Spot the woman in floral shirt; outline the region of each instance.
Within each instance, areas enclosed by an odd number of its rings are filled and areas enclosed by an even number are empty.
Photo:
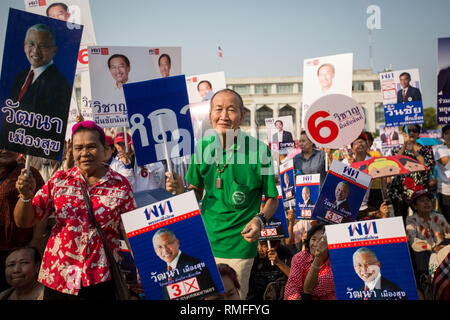
[[[435,165],[433,151],[430,146],[423,146],[417,143],[421,129],[420,125],[408,125],[408,135],[403,127],[404,144],[401,148],[393,151],[393,154],[407,156],[426,166],[429,169],[425,171],[414,172],[407,175],[400,175],[396,176],[392,179],[388,188],[388,194],[393,204],[396,215],[403,217],[404,222],[408,214],[408,202],[414,192],[423,189],[427,189],[429,180],[429,170],[433,170]],[[414,165],[412,162],[410,163],[406,163],[403,165],[407,168]]]
[[[81,184],[87,191],[95,217],[103,232],[116,259],[119,259],[119,247],[120,231],[125,240],[128,240],[120,223],[120,214],[136,209],[133,193],[129,182],[122,176],[103,164],[105,157],[105,135],[103,129],[91,121],[84,121],[75,125],[72,132],[74,168],[66,171],[59,171],[34,195],[35,182],[31,175],[27,179],[24,168],[18,179],[16,185],[21,197],[15,208],[14,215],[16,224],[20,227],[31,227],[39,221],[52,217],[56,220],[47,244],[40,271],[38,281],[45,285],[44,300],[103,299],[115,299],[114,288],[109,270],[109,264],[102,241],[90,217],[82,193]]]

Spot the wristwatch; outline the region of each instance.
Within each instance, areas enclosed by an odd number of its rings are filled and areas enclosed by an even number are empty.
[[[264,228],[265,225],[267,221],[265,216],[263,212],[259,212],[255,217],[259,219],[262,228]]]

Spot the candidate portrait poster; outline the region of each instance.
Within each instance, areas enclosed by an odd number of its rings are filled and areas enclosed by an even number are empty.
[[[146,296],[146,300],[178,300],[197,299],[220,292],[224,292],[223,286],[211,248],[194,192],[188,192],[126,213],[121,216],[139,274]]]
[[[196,142],[201,139],[207,131],[212,129],[209,115],[210,107],[210,100],[216,92],[226,88],[225,74],[223,72],[217,72],[186,77],[186,83],[189,100],[189,107],[193,126],[195,143]]]
[[[401,217],[388,218],[325,226],[336,294],[338,300],[417,300],[418,296],[404,225]]]
[[[81,72],[88,71],[88,56],[87,47],[96,44],[95,34],[92,19],[89,0],[24,0],[26,11],[37,14],[64,21],[67,23],[67,27],[71,29],[77,28],[81,25],[83,25],[83,31],[77,59],[77,73]]]
[[[261,233],[259,240],[274,240],[286,238],[289,238],[289,232],[287,218],[283,199],[281,193],[281,186],[277,184],[278,194],[279,192],[278,199],[278,206],[275,212],[271,218],[267,221]],[[262,202],[263,206],[265,202],[265,198],[263,195]]]
[[[291,158],[280,164],[280,177],[282,194],[283,200],[290,200],[294,198],[295,198],[295,181],[294,166],[293,161]]]
[[[123,85],[128,111],[131,134],[137,162],[139,166],[164,160],[183,157],[191,155],[194,150],[193,132],[186,86],[185,76],[183,75],[127,84]]]
[[[450,37],[445,38],[438,38],[438,60],[437,91],[437,125],[444,125],[450,122]]]
[[[309,174],[307,175],[297,175],[296,177],[295,197],[296,200],[295,205],[295,216],[296,220],[311,219],[312,212],[317,202],[319,196],[320,188],[320,174]]]
[[[303,66],[303,82],[302,105],[302,115],[305,115],[309,107],[318,99],[329,94],[341,94],[352,97],[353,58],[353,53],[344,53],[346,54],[341,54],[305,59]]]
[[[89,69],[92,100],[91,104],[94,120],[99,125],[104,128],[119,127],[129,126],[127,115],[127,108],[123,91],[123,85],[131,83],[149,80],[164,77],[168,77],[181,74],[181,47],[132,47],[110,46],[92,46],[88,47],[89,61]]]
[[[276,152],[277,151],[281,154],[285,154],[295,151],[294,128],[292,116],[281,116],[283,117],[271,118],[266,118],[265,122],[267,133],[267,137],[268,143],[272,151]]]
[[[395,148],[396,148],[400,147],[403,142],[403,135],[399,132],[399,128],[397,127],[389,127],[384,125],[380,125],[379,127],[381,147],[381,153],[384,155],[388,155]]]
[[[380,79],[386,126],[400,126],[412,124],[420,124],[424,123],[424,119],[421,88],[420,78],[418,69],[409,69],[407,70],[402,70],[380,73]]]
[[[371,176],[344,164],[338,161],[333,161],[320,192],[318,199],[312,213],[312,219],[321,221],[327,223],[341,223],[350,222],[356,220],[357,215],[362,202],[367,190],[370,186],[371,180]]]
[[[0,144],[3,148],[20,153],[51,159],[61,159],[63,151],[72,92],[77,58],[82,31],[82,27],[69,29],[66,22],[10,8],[8,19],[2,64],[2,69],[0,81],[0,91],[1,125]]]

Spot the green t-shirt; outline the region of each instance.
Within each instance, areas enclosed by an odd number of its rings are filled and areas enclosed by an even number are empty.
[[[239,130],[235,144],[227,150],[223,150],[217,135],[205,137],[197,143],[196,152],[192,159],[185,179],[192,185],[199,188],[204,188],[205,194],[203,198],[201,211],[214,256],[220,258],[232,258],[243,259],[254,258],[257,253],[257,242],[248,243],[240,233],[249,221],[260,211],[263,192],[266,197],[278,197],[278,192],[275,182],[272,159],[269,147],[265,144]],[[220,164],[218,168],[223,169],[225,163],[229,163],[220,177],[223,181],[223,189],[216,188],[216,180],[219,176],[216,161]]]

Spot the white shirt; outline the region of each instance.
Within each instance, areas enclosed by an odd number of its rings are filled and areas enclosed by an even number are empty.
[[[445,195],[450,195],[450,181],[448,176],[447,178],[446,171],[449,175],[450,173],[450,160],[445,167],[438,160],[444,157],[449,157],[450,159],[450,149],[445,145],[440,145],[435,149],[434,154],[434,158],[436,161],[437,168],[438,174],[438,185],[439,193],[441,193]]]
[[[125,177],[129,182],[132,188],[134,187],[135,181],[133,169],[131,165],[125,165],[119,157],[120,156],[116,155],[111,162],[110,167],[113,170]]]
[[[172,269],[172,270],[176,269],[177,264],[181,254],[181,250],[179,250],[177,255],[174,260],[171,260],[173,261],[167,264],[167,268],[169,268],[169,265]]]
[[[164,165],[160,162],[148,164],[142,167],[138,166],[135,161],[134,170],[134,183],[132,186],[134,192],[157,189],[165,189],[165,170]]]
[[[376,278],[373,280],[369,282],[365,283],[365,287],[366,286],[371,290],[377,289],[381,289],[381,272],[379,272]]]
[[[32,85],[37,79],[47,68],[53,64],[53,59],[51,62],[46,65],[36,68],[34,68],[31,66],[30,70],[33,70],[34,74],[32,82]]]

